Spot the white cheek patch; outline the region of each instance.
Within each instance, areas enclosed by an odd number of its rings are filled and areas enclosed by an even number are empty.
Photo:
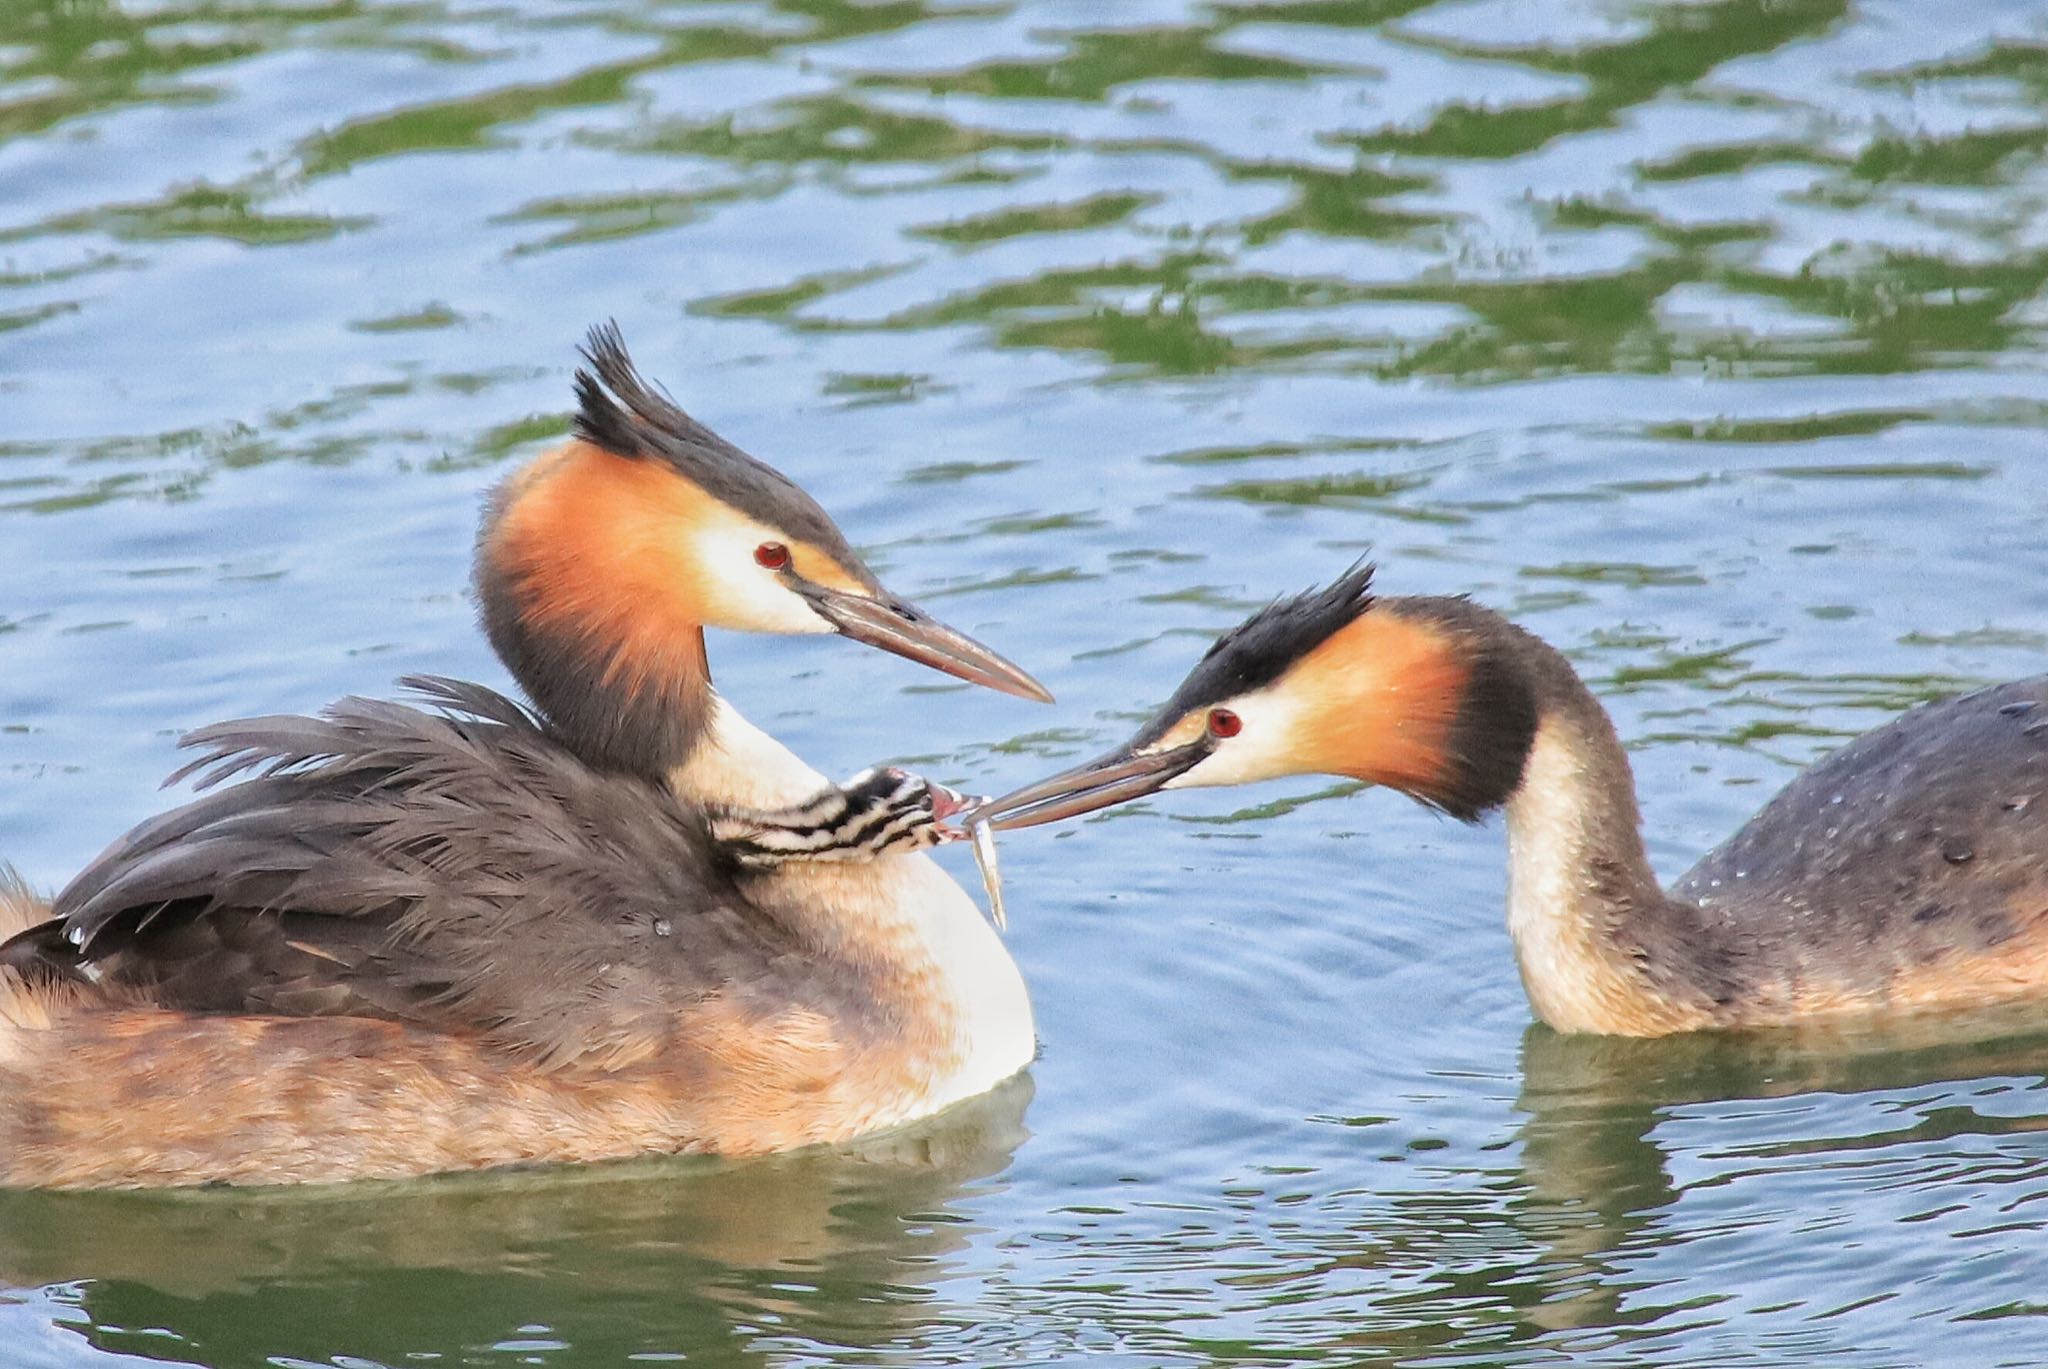
[[[1246,784],[1302,773],[1304,768],[1299,740],[1302,714],[1298,703],[1269,688],[1214,705],[1232,710],[1243,723],[1238,735],[1220,740],[1208,756],[1167,784],[1167,788],[1209,787]]]
[[[760,566],[753,557],[762,543],[784,540],[776,531],[735,518],[706,523],[693,531],[691,551],[698,564],[707,599],[708,624],[729,629],[779,634],[822,634],[834,631],[786,582],[782,573]]]

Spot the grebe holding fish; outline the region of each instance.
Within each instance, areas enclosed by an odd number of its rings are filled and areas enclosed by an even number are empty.
[[[427,707],[348,698],[321,715],[220,723],[187,736],[205,795],[124,835],[45,907],[19,890],[0,896],[0,1027],[0,1186],[116,1186],[324,1181],[665,1152],[759,1153],[852,1138],[933,1114],[1017,1074],[1036,1049],[1030,1004],[1014,961],[961,889],[923,854],[962,801],[900,770],[882,769],[836,787],[746,720],[711,687],[702,629],[842,635],[1024,699],[1051,698],[1025,672],[883,588],[822,509],[793,483],[700,425],[640,378],[613,328],[591,334],[574,437],[507,480],[490,504],[476,550],[478,594],[488,635],[533,707],[463,681],[411,679]]]

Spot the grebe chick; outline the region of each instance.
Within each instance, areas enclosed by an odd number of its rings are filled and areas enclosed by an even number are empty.
[[[269,717],[216,725],[189,735],[204,795],[120,838],[45,907],[1,890],[0,1087],[0,1187],[324,1181],[667,1152],[756,1153],[848,1139],[935,1113],[1021,1071],[1035,1048],[1029,1001],[1014,963],[967,895],[922,854],[959,798],[895,769],[834,786],[744,719],[711,689],[702,628],[841,633],[1015,695],[1048,698],[1028,674],[884,590],[822,510],[786,479],[697,424],[640,379],[614,329],[592,333],[574,438],[508,480],[489,506],[477,551],[479,596],[490,635],[535,711],[479,685],[414,677],[429,707],[348,698],[318,717]]]
[[[1117,751],[997,799],[974,814],[1003,830],[1054,821],[1169,788],[1237,784],[1294,774],[1327,773],[1385,786],[1468,823],[1504,807],[1509,843],[1509,928],[1534,1012],[1557,1031],[1647,1036],[1707,1028],[1777,1026],[1831,1014],[1902,1012],[1985,1003],[2048,991],[2048,830],[2034,801],[2048,791],[2048,675],[1921,706],[1843,747],[1798,777],[1736,834],[1664,892],[1645,855],[1630,765],[1606,712],[1561,653],[1498,614],[1458,597],[1374,598],[1369,565],[1359,564],[1329,587],[1275,603],[1217,641],[1161,711]]]

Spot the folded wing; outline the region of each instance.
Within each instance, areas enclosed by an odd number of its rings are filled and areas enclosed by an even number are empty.
[[[683,1009],[720,993],[773,994],[801,963],[799,938],[772,910],[749,903],[694,812],[652,781],[592,770],[520,706],[483,686],[418,676],[407,681],[434,710],[352,697],[318,717],[276,716],[215,725],[185,739],[204,754],[173,779],[196,776],[203,797],[137,827],[91,864],[55,900],[51,919],[0,945],[0,962],[28,976],[87,982],[112,999],[190,1011],[376,1017],[480,1035],[541,1065],[625,1066],[660,1051]]]

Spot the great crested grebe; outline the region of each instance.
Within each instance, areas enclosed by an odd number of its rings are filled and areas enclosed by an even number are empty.
[[[574,437],[506,481],[488,507],[477,547],[477,586],[487,632],[537,713],[476,684],[413,678],[433,710],[348,698],[318,717],[269,717],[211,726],[189,736],[205,796],[131,830],[42,908],[19,890],[1,892],[0,1012],[0,1186],[87,1186],[322,1181],[663,1152],[757,1153],[849,1138],[927,1115],[987,1090],[1026,1066],[1035,1047],[1029,1000],[1015,964],[964,892],[922,854],[959,798],[890,769],[835,787],[745,720],[711,689],[702,627],[785,633],[838,632],[1011,694],[1050,699],[1023,671],[884,590],[821,508],[792,483],[695,422],[639,378],[614,328],[592,332]]]
[[[1272,604],[1216,642],[1159,713],[1118,751],[998,798],[972,815],[1001,829],[1025,827],[1095,810],[1167,788],[1240,784],[1293,774],[1327,773],[1387,786],[1468,823],[1504,806],[1509,843],[1509,929],[1535,1013],[1558,1031],[1648,1036],[1705,1028],[1774,1026],[1824,1016],[1984,1004],[2048,990],[2048,826],[2048,675],[1919,707],[1817,762],[1665,893],[1646,858],[1630,765],[1605,711],[1561,653],[1496,613],[1458,597],[1373,598],[1370,565],[1359,564],[1327,588]]]

